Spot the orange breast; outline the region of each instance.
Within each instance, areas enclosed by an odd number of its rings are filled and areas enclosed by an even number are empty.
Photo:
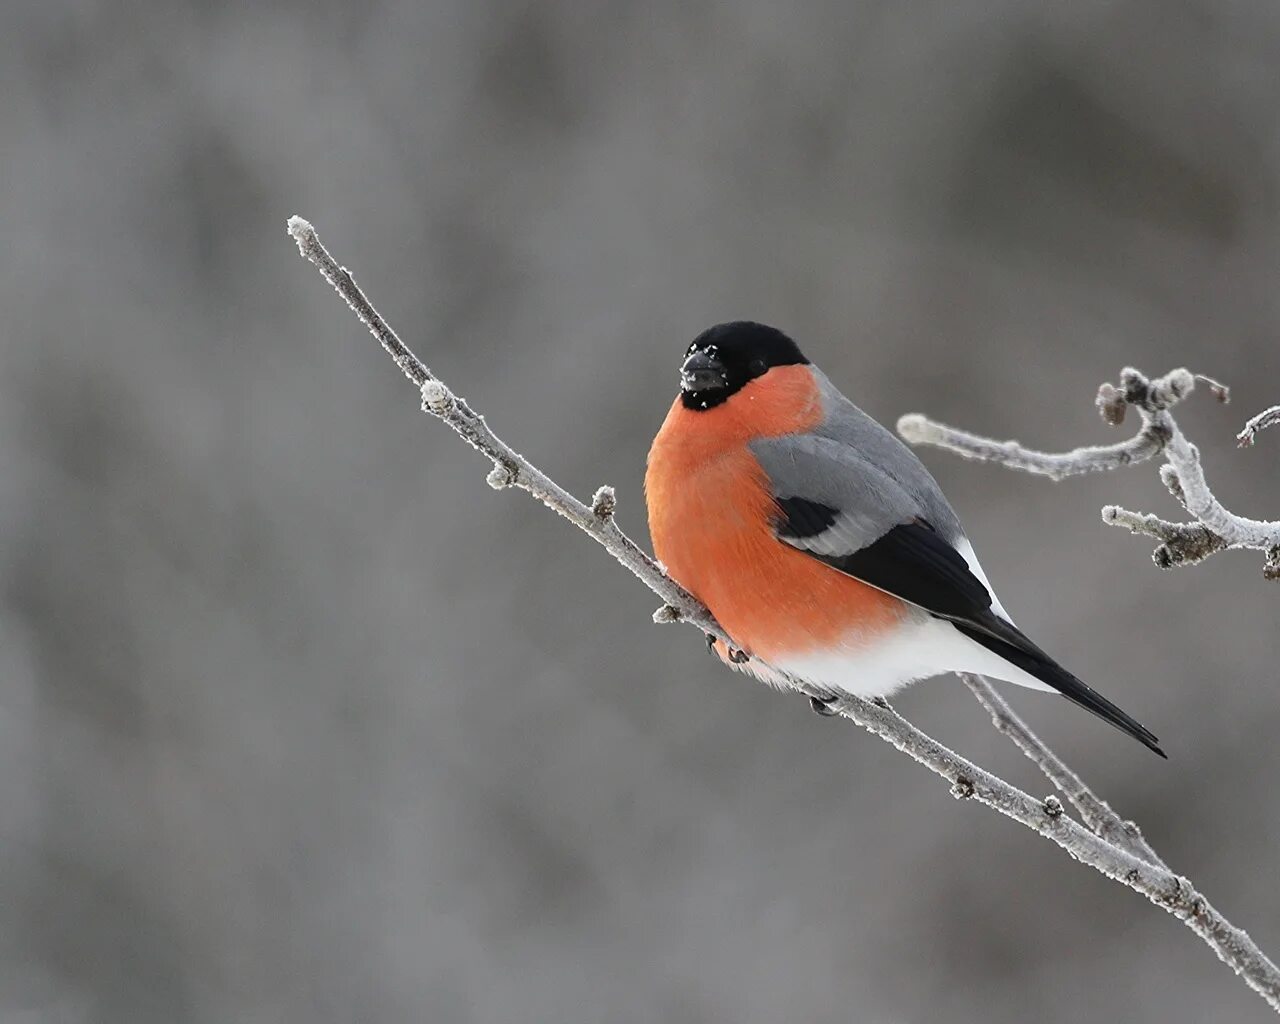
[[[704,602],[741,649],[769,660],[785,655],[873,639],[898,624],[906,608],[900,601],[839,572],[775,538],[774,523],[778,510],[764,472],[746,445],[750,439],[805,431],[817,424],[822,414],[820,398],[807,366],[776,367],[719,406],[703,411],[689,411],[676,399],[650,451],[645,485],[654,550],[674,578]]]

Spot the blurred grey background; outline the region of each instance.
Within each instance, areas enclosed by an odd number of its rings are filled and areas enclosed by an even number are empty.
[[[624,527],[643,538],[642,460],[672,396],[681,347],[711,322],[749,316],[782,325],[864,407],[888,423],[907,410],[1050,447],[1112,440],[1091,407],[1095,387],[1129,362],[1157,373],[1182,363],[1235,385],[1230,408],[1199,395],[1180,415],[1224,501],[1243,514],[1280,516],[1280,436],[1240,453],[1231,438],[1247,415],[1279,400],[1280,10],[1262,0],[743,4],[414,2],[232,4],[10,0],[0,45],[0,1020],[7,1022],[883,1022],[1268,1021],[1266,1008],[1179,923],[988,810],[953,801],[937,780],[874,738],[716,667],[693,632],[649,625],[655,599],[567,525],[517,493],[489,490],[483,461],[418,410],[418,397],[295,248],[283,229],[288,214],[307,216],[408,342],[503,434],[579,495],[615,483]],[[1063,702],[1014,692],[1017,707],[1235,921],[1280,953],[1280,758],[1275,626],[1280,595],[1248,552],[1162,575],[1147,543],[1099,523],[1104,502],[1175,514],[1151,467],[1058,485],[928,452],[1006,601],[1032,636],[1160,733],[1168,764]],[[946,742],[1038,793],[1048,789],[954,679],[933,680],[902,695],[898,707]]]

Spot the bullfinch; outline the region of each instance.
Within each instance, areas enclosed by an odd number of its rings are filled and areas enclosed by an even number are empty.
[[[997,599],[952,507],[926,468],[905,445],[846,398],[786,334],[764,324],[742,321],[713,326],[692,341],[680,370],[680,391],[650,449],[644,486],[654,551],[672,577],[705,604],[734,643],[711,645],[725,663],[780,685],[773,667],[838,693],[883,697],[914,681],[949,672],[971,672],[1061,694],[1164,756],[1151,732],[1052,659],[1020,631]]]

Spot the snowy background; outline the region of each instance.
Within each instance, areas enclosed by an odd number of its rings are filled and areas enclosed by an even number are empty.
[[[624,527],[643,538],[642,458],[672,396],[682,346],[713,321],[753,316],[785,327],[849,394],[884,421],[911,410],[1049,447],[1114,440],[1091,408],[1095,387],[1129,362],[1156,373],[1182,363],[1235,386],[1227,409],[1199,396],[1180,413],[1220,496],[1241,514],[1280,516],[1280,434],[1238,453],[1232,436],[1249,414],[1280,400],[1280,12],[1264,0],[731,4],[370,0],[356,5],[9,0],[0,44],[0,1019],[7,1022],[689,1022],[693,1024],[1272,1020],[1186,928],[1019,827],[966,803],[880,741],[716,667],[693,632],[650,625],[655,599],[575,532],[522,495],[489,490],[483,460],[418,411],[418,397],[292,245],[285,218],[305,215],[410,344],[503,434],[579,495],[613,482]],[[1280,593],[1251,552],[1162,575],[1146,542],[1101,525],[1097,509],[1111,501],[1172,515],[1153,468],[1056,484],[928,452],[1004,599],[1028,633],[1162,736],[1168,764],[1062,701],[1015,692],[1017,707],[1231,917],[1280,954],[1280,699],[1275,658]],[[902,695],[900,708],[940,738],[1038,793],[1048,789],[954,679],[937,679]]]

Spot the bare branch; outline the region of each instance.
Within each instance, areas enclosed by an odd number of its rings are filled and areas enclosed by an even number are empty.
[[[1280,404],[1267,409],[1248,420],[1237,437],[1239,447],[1248,447],[1252,446],[1258,433],[1280,422]]]
[[[1150,514],[1137,513],[1109,504],[1101,509],[1101,518],[1105,523],[1126,528],[1135,534],[1144,535],[1158,539],[1162,542],[1153,552],[1153,560],[1159,568],[1168,569],[1199,562],[1229,546],[1225,540],[1200,523],[1176,523],[1167,521]]]
[[[420,388],[423,408],[443,421],[495,464],[486,480],[497,489],[514,486],[527,491],[593,537],[623,565],[649,585],[684,620],[728,640],[700,603],[667,577],[653,560],[620,530],[611,516],[598,515],[536,468],[492,432],[483,417],[474,412],[465,400],[454,395],[395,334],[361,291],[351,274],[334,260],[321,243],[312,225],[296,215],[288,221],[288,230],[297,243],[301,254],[314,264],[395,361],[405,375]]]
[[[909,443],[930,445],[947,449],[969,459],[996,463],[1056,480],[1085,473],[1106,471],[1146,461],[1161,452],[1164,438],[1155,435],[1147,424],[1132,438],[1114,445],[1082,447],[1065,453],[1049,453],[1026,447],[1016,440],[997,441],[933,421],[920,414],[907,414],[898,419],[897,430]]]
[[[1105,875],[1132,888],[1183,921],[1276,1010],[1280,1011],[1280,972],[1244,932],[1230,924],[1181,876],[1107,841],[1065,815],[1057,798],[1039,800],[962,758],[903,719],[884,701],[833,694],[806,680],[792,677],[765,666],[788,685],[876,734],[946,780],[956,798],[973,799],[1027,826]],[[313,262],[421,392],[423,408],[437,416],[495,464],[488,478],[491,486],[523,488],[593,537],[663,600],[656,621],[684,621],[732,646],[730,640],[704,606],[677,584],[615,524],[613,491],[601,488],[590,507],[577,500],[496,436],[478,414],[440,382],[391,330],[357,286],[352,276],[333,260],[308,222],[293,216],[288,227],[303,256]],[[1070,787],[1066,774],[1058,776]]]
[[[984,708],[990,713],[995,728],[1012,740],[1027,757],[1031,759],[1076,808],[1084,821],[1095,833],[1115,846],[1148,863],[1168,869],[1163,861],[1147,843],[1135,823],[1124,819],[1086,785],[1081,777],[1050,749],[1014,712],[1004,699],[985,678],[962,672],[960,677]]]
[[[1208,487],[1201,464],[1198,449],[1185,438],[1174,424],[1172,434],[1166,449],[1166,455],[1181,485],[1185,507],[1200,523],[1217,534],[1231,547],[1267,551],[1280,544],[1280,523],[1255,520],[1233,514],[1224,508]]]
[[[917,413],[899,419],[898,431],[907,441],[945,448],[965,457],[995,462],[1011,468],[1059,479],[1086,472],[1115,469],[1145,460],[1162,451],[1168,461],[1161,469],[1161,480],[1196,521],[1181,524],[1111,505],[1102,510],[1103,521],[1162,541],[1152,554],[1156,565],[1164,569],[1197,563],[1218,551],[1236,548],[1265,552],[1264,577],[1280,579],[1280,522],[1254,520],[1231,513],[1218,500],[1207,485],[1197,448],[1185,438],[1169,410],[1192,392],[1200,380],[1218,402],[1228,402],[1230,390],[1215,380],[1180,368],[1152,381],[1133,368],[1124,369],[1118,387],[1106,382],[1099,388],[1096,404],[1104,421],[1113,426],[1123,422],[1128,408],[1136,408],[1143,421],[1138,435],[1118,445],[1080,448],[1064,453],[1047,453],[1027,449],[1015,441],[999,442],[937,423]],[[1280,420],[1280,406],[1251,419],[1239,436],[1242,445],[1250,442],[1257,431]]]
[[[1216,379],[1203,374],[1195,374],[1195,380],[1205,385],[1214,399],[1221,404],[1228,404],[1231,399],[1230,388]]]

